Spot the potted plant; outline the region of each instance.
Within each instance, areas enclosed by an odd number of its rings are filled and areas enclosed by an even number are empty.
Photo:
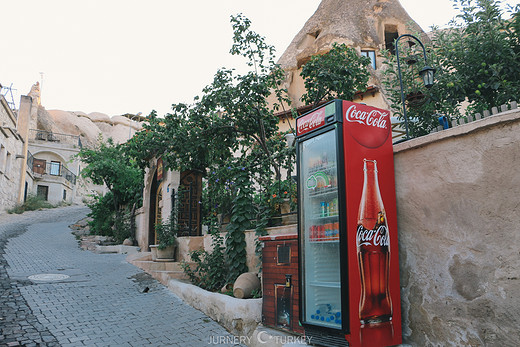
[[[156,261],[174,261],[175,256],[176,244],[176,229],[174,223],[169,220],[165,222],[156,224],[155,229],[157,236],[158,243],[156,248],[157,254]]]

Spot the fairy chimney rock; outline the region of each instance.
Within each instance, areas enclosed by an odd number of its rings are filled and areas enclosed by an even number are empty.
[[[285,70],[290,70],[299,68],[313,55],[325,53],[330,49],[333,42],[344,43],[348,46],[362,49],[369,48],[380,50],[385,48],[385,33],[402,33],[410,31],[423,32],[403,8],[398,0],[323,0],[316,11],[308,20],[278,61]]]
[[[361,51],[374,51],[376,68],[371,75],[368,85],[375,86],[370,104],[375,107],[388,108],[388,103],[385,97],[380,93],[376,93],[381,87],[379,70],[383,61],[380,51],[387,48],[391,48],[395,39],[400,35],[406,33],[422,33],[422,29],[417,25],[400,4],[398,0],[322,0],[318,8],[294,38],[277,63],[286,71],[286,80],[284,86],[288,91],[293,107],[305,106],[301,100],[301,96],[305,93],[304,81],[300,74],[302,66],[314,55],[327,53],[332,47],[333,43],[345,44],[361,53]]]

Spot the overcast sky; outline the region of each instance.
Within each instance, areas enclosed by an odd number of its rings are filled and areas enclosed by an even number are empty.
[[[254,30],[267,38],[267,42],[275,46],[279,57],[306,21],[317,10],[320,0],[195,0],[187,1],[165,0],[82,0],[0,0],[2,31],[1,39],[0,82],[3,86],[13,85],[16,104],[21,95],[27,95],[32,84],[42,80],[42,105],[47,109],[90,112],[101,112],[111,115],[142,112],[146,116],[153,108],[161,115],[168,112],[172,103],[191,102],[211,80],[218,67],[238,67],[242,62],[228,55],[232,42],[232,33],[229,17],[233,14],[242,13],[252,21]],[[455,14],[450,0],[400,0],[403,6],[414,20],[425,30],[434,25],[444,26]],[[516,4],[518,0],[506,0],[510,4]]]

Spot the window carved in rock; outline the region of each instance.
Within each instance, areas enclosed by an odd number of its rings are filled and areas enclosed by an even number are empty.
[[[361,50],[361,55],[370,58],[372,67],[375,71],[377,65],[376,64],[376,55],[375,50],[372,50],[368,49],[366,50]]]
[[[396,25],[385,25],[385,34],[384,32],[385,38],[385,48],[393,55],[395,55],[395,41],[399,36],[398,30]]]

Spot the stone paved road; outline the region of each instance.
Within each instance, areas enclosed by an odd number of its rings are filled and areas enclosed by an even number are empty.
[[[236,340],[225,329],[199,311],[185,304],[177,297],[145,273],[125,261],[125,255],[111,254],[96,254],[80,249],[68,226],[85,216],[89,209],[79,206],[24,213],[20,215],[0,215],[0,346],[149,346],[214,346],[219,340],[229,347]],[[66,279],[55,281],[28,280],[29,275],[53,274],[70,276]]]

